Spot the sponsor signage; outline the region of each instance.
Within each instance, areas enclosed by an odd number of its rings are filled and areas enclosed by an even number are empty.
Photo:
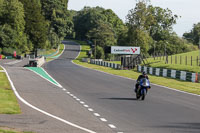
[[[140,47],[131,47],[117,46],[111,46],[111,53],[114,54],[125,54],[129,55],[136,54],[140,54]]]

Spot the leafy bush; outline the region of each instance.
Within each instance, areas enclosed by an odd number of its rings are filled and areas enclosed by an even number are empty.
[[[9,56],[13,55],[14,51],[16,51],[17,55],[20,55],[21,53],[21,51],[10,47],[9,48],[5,47],[3,48],[3,52],[1,52],[5,55]]]
[[[96,51],[96,58],[99,59],[104,59],[105,57],[103,48],[99,46],[97,46]]]

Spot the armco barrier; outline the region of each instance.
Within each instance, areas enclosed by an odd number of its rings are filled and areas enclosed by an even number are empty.
[[[97,60],[99,59],[91,59],[90,62],[92,64],[100,65],[101,66],[110,67],[116,69],[121,69],[121,65],[119,64],[111,63],[103,61],[102,60],[102,59]]]
[[[138,64],[137,70],[140,72],[143,72],[144,71],[149,74],[158,76],[167,77],[174,78],[187,81],[195,82],[199,82],[200,80],[200,74],[196,73],[189,72],[176,70],[167,69],[159,68],[155,68],[143,66],[139,66]]]

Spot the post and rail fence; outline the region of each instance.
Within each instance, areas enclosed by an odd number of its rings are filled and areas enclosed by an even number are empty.
[[[153,60],[156,61],[164,61],[166,65],[167,64],[171,64],[182,65],[199,66],[200,66],[200,57],[198,56],[192,56],[184,55],[186,56],[182,55],[169,55],[171,56],[167,55],[165,56],[161,54],[156,54],[158,55],[153,56]]]

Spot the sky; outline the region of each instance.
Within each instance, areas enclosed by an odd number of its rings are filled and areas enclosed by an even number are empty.
[[[199,21],[200,23],[200,0],[151,0],[151,4],[154,6],[158,6],[165,9],[168,8],[172,11],[172,13],[182,17],[180,17],[177,21],[177,25],[176,23],[173,27],[174,31],[178,34],[178,36],[182,37],[183,33],[188,32],[190,32],[193,27],[193,25],[198,23]],[[126,21],[126,17],[128,13],[128,11],[135,8],[136,0],[69,0],[68,7],[69,10],[74,10],[78,11],[82,9],[85,6],[95,7],[98,6],[102,7],[106,9],[112,9],[120,19],[122,19],[124,23]]]

